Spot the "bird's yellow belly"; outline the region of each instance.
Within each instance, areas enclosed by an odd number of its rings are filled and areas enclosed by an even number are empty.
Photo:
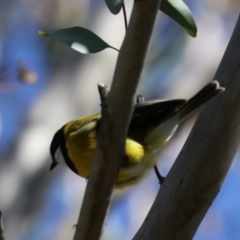
[[[95,152],[96,146],[96,133],[92,132],[91,134],[85,134],[81,137],[77,136],[73,136],[69,138],[66,145],[68,154],[76,169],[78,173],[81,177],[87,178],[89,175],[93,160]]]
[[[121,188],[127,186],[132,185],[140,181],[143,177],[149,168],[153,167],[156,163],[155,159],[152,153],[147,152],[142,145],[130,139],[126,139],[126,148],[125,150],[127,158],[126,163],[123,163],[123,166],[120,170],[116,185],[117,188]],[[82,177],[87,178],[89,175],[91,169],[96,147],[96,134],[92,132],[91,134],[81,135],[81,137],[77,136],[73,136],[69,138],[66,145],[68,154],[74,165],[78,173]],[[88,139],[88,141],[85,140]]]

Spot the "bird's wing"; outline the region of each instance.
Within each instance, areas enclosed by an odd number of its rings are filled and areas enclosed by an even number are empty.
[[[176,100],[164,100],[148,101],[143,103],[137,104],[136,104],[130,124],[129,129],[128,136],[134,140],[141,142],[143,141],[147,133],[151,130],[175,115],[184,107],[187,102],[187,100],[182,99],[178,99]]]

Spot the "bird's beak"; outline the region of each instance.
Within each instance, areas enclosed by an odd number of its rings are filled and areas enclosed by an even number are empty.
[[[53,161],[50,167],[50,171],[54,169],[58,164],[56,161]]]

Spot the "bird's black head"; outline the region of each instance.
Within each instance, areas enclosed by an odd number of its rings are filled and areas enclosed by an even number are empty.
[[[60,146],[63,136],[64,138],[63,134],[63,130],[62,128],[56,132],[52,140],[50,147],[50,152],[52,159],[53,162],[52,163],[50,167],[50,171],[54,169],[57,166],[58,162],[56,161],[55,154],[57,150]]]

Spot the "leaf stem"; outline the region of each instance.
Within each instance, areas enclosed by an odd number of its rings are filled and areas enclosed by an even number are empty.
[[[116,48],[109,45],[109,48],[111,48],[117,51],[118,52],[120,51]]]
[[[124,0],[123,0],[122,4],[123,14],[124,16],[125,28],[127,32],[127,26],[128,28],[127,22],[127,18],[125,5]]]

